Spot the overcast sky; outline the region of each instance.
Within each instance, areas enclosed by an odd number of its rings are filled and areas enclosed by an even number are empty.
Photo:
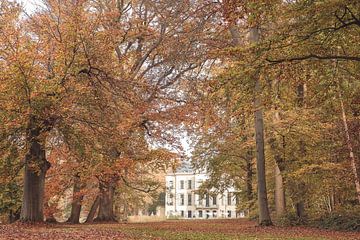
[[[21,3],[22,3],[23,7],[24,5],[25,10],[27,13],[31,13],[36,10],[36,6],[40,4],[41,2],[41,0],[16,0]]]

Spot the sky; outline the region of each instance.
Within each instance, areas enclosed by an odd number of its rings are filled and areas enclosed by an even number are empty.
[[[16,0],[19,2],[24,6],[25,10],[27,13],[31,13],[35,11],[36,10],[36,6],[40,4],[42,2],[39,0]]]

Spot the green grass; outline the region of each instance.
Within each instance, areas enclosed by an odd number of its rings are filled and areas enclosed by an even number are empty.
[[[155,239],[178,240],[237,240],[255,240],[260,239],[275,240],[279,239],[290,240],[323,240],[327,238],[300,237],[288,237],[290,238],[285,237],[267,236],[255,236],[243,234],[236,234],[214,233],[192,232],[174,232],[174,231],[145,228],[126,228],[124,229],[118,229],[123,232],[124,232],[130,236],[135,238],[142,239]]]
[[[219,239],[228,240],[237,239],[223,234],[197,233],[199,232],[176,232],[165,230],[157,230],[142,228],[144,229],[125,229],[127,230],[122,229],[122,231],[127,233],[129,236],[134,237],[141,239],[159,239],[159,238],[163,239],[174,240],[190,240],[188,239],[198,240]],[[255,239],[253,238],[248,238],[251,239]]]

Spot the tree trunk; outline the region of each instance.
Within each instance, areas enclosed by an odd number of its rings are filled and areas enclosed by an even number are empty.
[[[277,217],[280,217],[285,214],[286,208],[285,193],[284,189],[283,180],[280,170],[277,163],[275,163],[275,209]]]
[[[83,195],[79,193],[81,192],[82,186],[79,174],[76,174],[74,177],[73,197],[73,198],[70,217],[67,221],[73,224],[78,224],[79,222],[82,205]]]
[[[99,187],[100,187],[99,208],[98,216],[97,217],[94,221],[99,222],[108,222],[117,221],[113,210],[113,200],[115,188],[114,184],[111,181],[107,183],[100,183]]]
[[[10,210],[8,218],[8,222],[10,223],[14,223],[16,221],[20,219],[20,209],[18,209],[18,210],[14,212],[13,210]]]
[[[304,200],[306,189],[305,183],[304,182],[300,180],[300,182],[296,183],[298,192],[297,194],[295,206],[296,208],[297,217],[301,219],[304,219],[306,214],[305,211],[305,204]],[[303,83],[298,85],[297,90],[297,106],[301,108],[305,107],[306,86],[306,85],[307,84]],[[306,143],[302,140],[300,140],[299,143],[300,154],[304,159],[307,155],[306,150]]]
[[[255,97],[254,101],[255,117],[255,123],[256,145],[257,173],[258,187],[258,194],[259,216],[259,225],[267,226],[272,224],[268,207],[267,191],[266,186],[265,160],[264,141],[264,131],[263,114],[263,110],[261,104],[261,89],[259,76],[259,72],[254,74],[255,88]],[[252,27],[250,31],[250,35],[249,39],[251,43],[258,43],[260,35],[258,27]]]
[[[29,150],[25,157],[25,170],[24,177],[23,196],[21,214],[20,218],[22,222],[40,222],[44,221],[44,217],[43,212],[45,177],[46,173],[50,166],[50,163],[46,159],[44,141],[40,141],[41,128],[37,127],[34,122],[34,118],[32,118],[28,127],[27,140],[29,144]]]
[[[296,213],[298,218],[303,219],[305,216],[305,206],[304,201],[298,201],[295,205],[296,209]]]
[[[284,170],[284,165],[283,163],[285,159],[281,156],[278,141],[275,136],[274,138],[271,145],[274,155],[275,162],[274,173],[274,178],[275,188],[274,195],[275,207],[276,217],[280,217],[284,214],[286,210],[285,191],[282,174],[281,175],[281,170]],[[275,100],[280,100],[279,86],[279,82],[277,78],[274,81],[273,87],[275,95]],[[274,107],[275,112],[274,115],[273,120],[275,124],[279,123],[281,119],[280,116],[279,108],[276,104]],[[283,150],[285,150],[285,143],[284,145],[285,140],[283,140]],[[282,165],[282,169],[280,169],[279,165]]]
[[[94,219],[96,212],[99,206],[100,198],[101,197],[97,196],[92,205],[88,214],[87,218],[85,222],[88,223],[92,223]]]
[[[247,154],[246,163],[246,192],[247,200],[249,203],[248,210],[248,214],[250,217],[250,211],[253,205],[252,201],[253,199],[253,185],[252,187],[253,181],[253,172],[252,155],[253,157],[252,151],[249,150]]]
[[[360,205],[360,184],[359,175],[357,170],[356,161],[354,154],[353,148],[350,136],[348,125],[345,108],[343,102],[342,95],[340,89],[340,85],[339,88],[339,95],[341,111],[343,124],[346,138],[346,142],[349,153],[350,160],[351,164],[352,171],[353,173],[355,186],[357,198],[357,200],[359,203]]]

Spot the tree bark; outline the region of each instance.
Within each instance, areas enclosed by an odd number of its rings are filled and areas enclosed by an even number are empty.
[[[304,219],[306,215],[305,208],[304,195],[305,197],[305,187],[306,187],[304,182],[301,181],[296,184],[298,193],[297,192],[297,197],[295,205],[296,209],[297,217],[300,219]],[[307,84],[303,83],[298,85],[297,90],[297,105],[298,107],[302,108],[305,106],[306,86],[306,85]],[[306,156],[306,145],[304,141],[300,140],[299,142],[300,154],[304,159]]]
[[[304,201],[301,200],[299,201],[295,204],[297,217],[301,219],[303,219],[305,216],[305,206]]]
[[[66,221],[74,224],[78,224],[80,221],[80,216],[82,205],[82,201],[84,196],[81,194],[80,193],[82,186],[79,174],[76,174],[74,177],[73,197],[71,212],[69,219]]]
[[[45,141],[40,139],[41,137],[42,129],[36,125],[34,117],[32,117],[29,124],[27,136],[27,141],[29,145],[29,150],[25,157],[25,170],[24,177],[23,196],[21,213],[20,220],[23,222],[43,222],[44,220],[43,210],[45,178],[46,173],[50,166],[50,163],[46,160],[45,149]]]
[[[275,163],[274,172],[275,193],[274,194],[275,207],[276,217],[280,217],[284,214],[286,210],[285,191],[282,174],[281,175],[281,170],[279,166],[281,164],[283,169],[284,168],[283,163],[285,159],[281,155],[279,152],[279,145],[281,144],[277,144],[278,140],[277,142],[276,136],[272,141],[271,147],[272,147],[274,154]],[[280,99],[279,94],[279,82],[277,78],[276,80],[275,78],[273,87],[275,95],[275,99],[278,100]],[[273,119],[274,123],[277,124],[281,120],[279,110],[277,105],[275,105],[275,111]],[[283,142],[283,149],[285,145]]]
[[[261,89],[259,76],[259,72],[256,72],[253,77],[255,82],[255,97],[254,101],[255,117],[256,150],[257,167],[258,193],[259,217],[259,225],[267,226],[272,224],[268,207],[267,191],[266,186],[265,160],[264,141],[264,130],[263,113],[263,109],[261,103]],[[249,39],[251,43],[258,43],[260,35],[258,27],[252,27],[250,30],[250,35]]]
[[[115,184],[111,181],[109,182],[100,182],[99,186],[100,190],[99,203],[99,210],[97,218],[93,221],[100,222],[110,222],[117,221],[113,209],[113,203],[115,188]]]
[[[10,210],[8,218],[8,222],[11,223],[13,223],[20,219],[20,209],[18,209],[18,210],[14,212],[13,210]]]
[[[101,197],[97,196],[92,205],[88,214],[87,218],[85,222],[88,223],[92,223],[93,221],[99,206],[100,198]]]
[[[277,163],[275,163],[275,209],[277,217],[280,217],[285,214],[286,208],[285,194],[283,180],[281,173],[281,172]]]
[[[354,154],[353,148],[350,136],[346,113],[340,89],[340,85],[339,87],[339,96],[341,111],[342,118],[346,140],[347,148],[348,148],[351,165],[352,171],[354,176],[354,180],[357,198],[357,200],[360,205],[360,185],[359,174],[357,170],[356,161]]]
[[[253,157],[253,153],[250,149],[247,153],[246,161],[246,192],[247,200],[249,203],[248,210],[248,214],[250,217],[250,212],[253,206],[253,201],[252,203],[253,197],[253,165],[252,161]]]

